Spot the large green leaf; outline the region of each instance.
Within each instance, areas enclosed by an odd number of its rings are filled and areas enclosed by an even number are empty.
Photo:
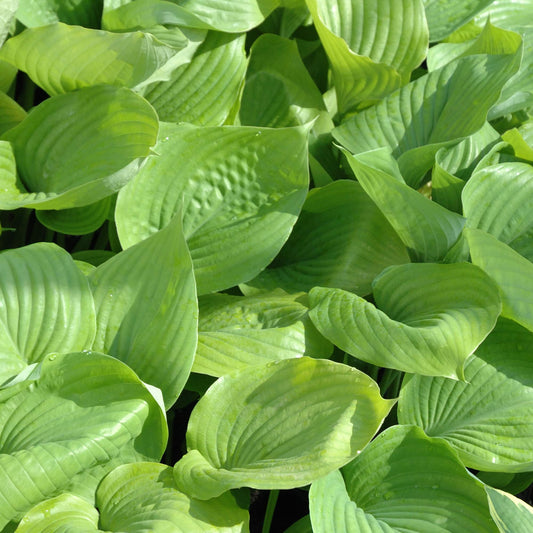
[[[0,186],[0,209],[12,209],[23,206],[30,206],[43,209],[56,209],[78,207],[90,204],[115,192],[127,182],[138,165],[136,159],[148,155],[151,146],[155,144],[158,128],[157,116],[151,106],[143,99],[128,89],[101,85],[49,98],[36,107],[20,124],[3,135],[3,139],[11,142],[17,165],[18,175],[2,175]]]
[[[428,33],[422,0],[381,0],[370,3],[360,0],[337,0],[326,2],[307,0],[307,4],[312,14],[314,23],[331,64],[334,84],[340,113],[344,114],[377,101],[407,82],[412,70],[421,63],[425,56],[428,44]]]
[[[221,294],[205,295],[199,299],[199,326],[198,345],[192,371],[218,377],[238,369],[255,364],[264,364],[271,361],[306,355],[324,357],[331,355],[332,347],[316,330],[307,315],[309,309],[305,304],[305,293],[288,295],[280,291],[249,297],[243,297]]]
[[[407,248],[413,260],[430,262],[440,260],[457,240],[465,224],[465,219],[423,196],[411,188],[404,182],[397,164],[387,147],[353,156],[345,152],[348,161],[362,187],[386,217]]]
[[[309,122],[316,118],[325,107],[322,97],[315,83],[306,69],[301,59],[295,42],[272,34],[264,34],[256,40],[252,46],[240,108],[240,124],[245,125],[272,127],[294,126]]]
[[[228,116],[232,107],[237,99],[243,82],[247,63],[244,47],[245,34],[227,34],[214,31],[210,31],[195,52],[191,60],[175,69],[170,75],[170,79],[153,84],[146,90],[144,96],[155,107],[161,121],[176,122],[188,122],[204,126],[213,126],[222,125]]]
[[[271,265],[247,284],[241,287],[245,293],[280,287],[289,292],[307,291],[316,286],[342,288],[363,296],[371,292],[372,281],[386,266],[409,262],[405,247],[387,220],[358,183],[350,180],[339,180],[323,187],[312,189],[309,193],[301,214],[287,242]]]
[[[375,281],[373,296],[377,307],[360,297],[339,289],[313,288],[309,295],[311,307],[310,316],[318,330],[336,345],[357,358],[379,366],[426,375],[444,376],[462,380],[464,363],[495,325],[501,306],[497,287],[482,270],[466,263],[450,264],[424,264],[416,263],[387,268]]]
[[[156,386],[162,390],[167,409],[173,404],[183,388],[190,372],[197,343],[197,299],[191,259],[184,239],[180,217],[178,214],[169,225],[149,238],[116,255],[98,267],[89,277],[96,307],[97,331],[93,349],[111,354],[128,364],[146,382]]]
[[[0,528],[12,520],[17,520],[34,505],[63,491],[69,491],[81,476],[85,485],[89,482],[91,469],[95,469],[105,475],[105,465],[124,456],[129,460],[159,460],[165,446],[167,435],[164,413],[150,393],[130,368],[112,357],[94,353],[73,353],[63,355],[55,354],[47,356],[36,375],[10,388],[0,389],[0,452]],[[93,478],[93,494],[99,480]]]
[[[96,329],[94,304],[87,281],[79,271],[68,253],[52,243],[37,243],[0,254],[0,350],[0,383],[23,369],[26,365],[40,361],[50,352],[68,352],[89,348],[94,338]]]
[[[349,118],[333,131],[334,138],[355,154],[386,146],[390,147],[394,156],[398,161],[402,175],[408,184],[416,188],[433,163],[435,154],[441,147],[450,145],[480,129],[485,123],[488,110],[497,100],[504,84],[517,70],[520,64],[521,49],[519,47],[513,54],[501,55],[477,55],[464,57],[426,75],[421,77],[387,97],[380,103]]]
[[[50,25],[26,30],[6,42],[0,52],[0,59],[7,61],[26,73],[38,85],[51,95],[55,95],[98,84],[133,87],[146,79],[176,52],[172,49],[155,40],[151,35],[139,32],[118,34],[57,23]]]
[[[18,0],[19,6],[16,15],[17,19],[27,27],[33,27],[49,25],[60,21],[68,24],[84,26],[94,28],[99,27],[103,1],[100,0]]]
[[[407,376],[402,388],[398,410],[399,423],[419,425],[429,436],[443,438],[455,449],[466,466],[486,471],[520,472],[533,470],[533,362],[530,355],[533,348],[533,334],[512,321],[502,319],[494,330],[465,364],[465,383],[455,382],[446,379],[418,376]]]
[[[308,185],[307,152],[307,127],[271,129],[243,127],[209,127],[199,128],[188,125],[167,125],[162,126],[161,139],[155,149],[156,155],[150,157],[132,182],[119,193],[116,210],[117,229],[123,247],[128,247],[167,225],[183,203],[184,230],[192,256],[199,294],[221,290],[251,279],[270,263],[288,237],[304,201]]]
[[[526,236],[529,241],[529,233],[533,228],[533,167],[529,164],[508,162],[486,167],[473,175],[464,188],[462,198],[464,213],[467,218],[467,226],[480,229],[490,234],[520,252],[521,245],[527,244],[522,237]]]
[[[212,532],[231,533],[248,532],[248,512],[238,507],[232,495],[228,493],[206,502],[192,499],[178,491],[175,483],[172,468],[161,464],[153,463],[137,463],[119,467],[109,474],[98,488],[96,502],[101,514],[100,521],[101,528],[108,531],[127,531],[132,533],[150,530],[189,533],[208,533]]]
[[[469,474],[446,443],[441,440],[426,437],[419,428],[406,426],[394,426],[382,433],[355,459],[342,470],[342,475],[336,471],[312,484],[310,494],[310,513],[314,533],[417,533],[494,533],[498,531],[490,516],[485,492],[482,484]]]
[[[228,493],[207,502],[191,499],[178,491],[175,484],[171,467],[156,463],[141,462],[119,466],[107,475],[98,487],[96,498],[97,511],[93,505],[71,494],[65,494],[38,504],[22,519],[15,533],[77,533],[84,531],[140,533],[150,531],[174,533],[248,533],[248,513],[237,506],[233,497]]]
[[[533,296],[533,264],[511,248],[491,235],[477,229],[467,228],[464,232],[469,245],[472,262],[480,267],[496,281],[501,292],[502,302],[502,316],[511,318],[523,326],[533,331],[533,310],[531,303]]]
[[[489,500],[490,512],[501,533],[529,533],[533,528],[533,508],[522,500],[502,491],[486,486],[485,488]]]
[[[395,402],[381,398],[377,384],[364,374],[351,367],[326,360],[303,357],[248,368],[225,376],[217,381],[200,400],[191,414],[187,432],[188,453],[174,466],[177,484],[179,489],[197,498],[206,499],[219,495],[231,488],[246,486],[263,489],[278,488],[292,488],[305,485],[350,461],[370,440]]]

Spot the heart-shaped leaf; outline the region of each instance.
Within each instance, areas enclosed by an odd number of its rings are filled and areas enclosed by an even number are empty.
[[[310,513],[314,533],[344,532],[349,533],[367,532],[372,533],[440,533],[445,531],[451,533],[498,533],[497,529],[490,515],[483,484],[470,475],[447,444],[440,439],[429,438],[418,428],[410,426],[394,426],[382,433],[364,449],[361,454],[339,472],[334,472],[312,484],[310,495]]]
[[[132,170],[137,168],[136,159],[148,155],[151,146],[155,144],[158,128],[157,116],[151,106],[142,98],[127,89],[101,85],[49,98],[36,107],[19,125],[5,133],[2,138],[12,143],[20,180],[15,176],[2,176],[0,187],[0,208],[11,209],[23,206],[31,206],[47,209],[79,207],[90,204],[117,191],[132,177]]]
[[[82,477],[86,491],[90,481],[94,492],[96,485],[106,472],[104,467],[111,461],[126,457],[128,462],[134,460],[159,460],[166,444],[167,432],[164,413],[150,393],[129,367],[109,356],[93,353],[50,354],[41,364],[37,375],[10,388],[0,389],[2,400],[0,407],[0,528],[12,520],[18,520],[34,505],[63,491],[69,491]],[[91,479],[91,468],[101,473],[101,478]]]
[[[6,42],[0,52],[0,59],[7,61],[26,73],[38,85],[51,95],[55,95],[98,84],[133,87],[143,81],[164,64],[176,52],[154,39],[151,35],[139,32],[119,34],[58,23],[26,30]]]
[[[493,328],[501,308],[498,290],[493,281],[480,269],[466,263],[450,264],[420,264],[416,263],[387,268],[375,281],[373,295],[377,307],[357,295],[339,289],[315,288],[310,291],[311,319],[319,331],[337,346],[357,358],[375,365],[425,375],[437,375],[463,379],[463,364]]]
[[[212,498],[232,488],[247,486],[264,489],[277,488],[291,488],[303,486],[350,461],[370,440],[395,402],[381,398],[377,384],[364,374],[351,367],[326,360],[303,357],[252,367],[227,375],[215,382],[194,408],[188,425],[187,440],[188,452],[174,467],[178,489],[202,500]]]
[[[465,383],[460,383],[441,378],[433,378],[416,375],[406,377],[401,393],[398,409],[398,419],[401,424],[418,424],[429,436],[443,438],[455,449],[466,466],[486,471],[520,472],[532,470],[533,464],[533,363],[530,356],[533,345],[533,334],[512,321],[502,319],[494,330],[465,364]]]
[[[191,259],[186,246],[179,214],[169,225],[149,238],[116,255],[98,267],[89,277],[96,307],[97,331],[93,349],[106,352],[127,363],[146,382],[156,386],[162,390],[167,409],[173,404],[183,388],[191,369],[197,342],[197,300]]]
[[[116,210],[116,224],[122,246],[128,247],[167,225],[183,203],[184,234],[191,252],[199,295],[222,290],[252,278],[268,265],[286,241],[304,202],[308,184],[307,151],[307,127],[268,129],[244,127],[199,127],[166,124],[162,129],[160,141],[155,149],[156,155],[150,157],[132,182],[119,193]]]

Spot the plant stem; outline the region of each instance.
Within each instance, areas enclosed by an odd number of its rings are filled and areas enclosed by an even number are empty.
[[[279,494],[279,489],[270,491],[264,518],[262,530],[262,533],[269,533],[270,531],[272,520],[274,513],[277,501]]]

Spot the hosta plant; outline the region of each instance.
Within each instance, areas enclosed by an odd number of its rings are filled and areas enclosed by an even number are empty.
[[[3,0],[0,9],[0,531],[7,533],[154,532],[295,533],[527,533],[533,528],[533,6],[524,0],[73,0]]]

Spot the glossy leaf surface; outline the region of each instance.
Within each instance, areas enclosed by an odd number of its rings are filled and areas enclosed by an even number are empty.
[[[192,413],[187,430],[188,452],[174,467],[178,487],[192,496],[207,500],[232,488],[247,486],[258,488],[290,488],[303,486],[350,461],[370,440],[395,402],[381,399],[378,387],[368,376],[348,366],[324,360],[303,357],[248,368],[219,379],[202,398]]]
[[[455,449],[466,466],[486,471],[520,472],[532,470],[533,460],[533,366],[530,355],[533,344],[533,334],[512,321],[501,319],[493,331],[465,364],[465,383],[455,382],[445,379],[411,375],[404,380],[398,408],[398,418],[401,424],[417,424],[430,436],[443,438]]]
[[[438,375],[462,379],[464,362],[493,328],[501,308],[497,287],[482,270],[466,263],[452,264],[410,264],[388,268],[374,281],[373,294],[376,306],[356,295],[339,289],[315,288],[310,291],[310,316],[318,330],[336,345],[359,359],[381,366],[424,375]],[[437,285],[441,290],[435,291]]]
[[[158,155],[150,157],[132,182],[120,192],[117,203],[116,218],[118,233],[123,246],[128,247],[166,226],[183,204],[184,231],[193,261],[199,295],[227,288],[252,278],[272,260],[286,240],[295,222],[305,198],[308,185],[307,156],[307,136],[305,128],[266,129],[242,127],[196,128],[189,125],[174,125],[166,124],[155,150]],[[164,189],[164,197],[159,196]]]

